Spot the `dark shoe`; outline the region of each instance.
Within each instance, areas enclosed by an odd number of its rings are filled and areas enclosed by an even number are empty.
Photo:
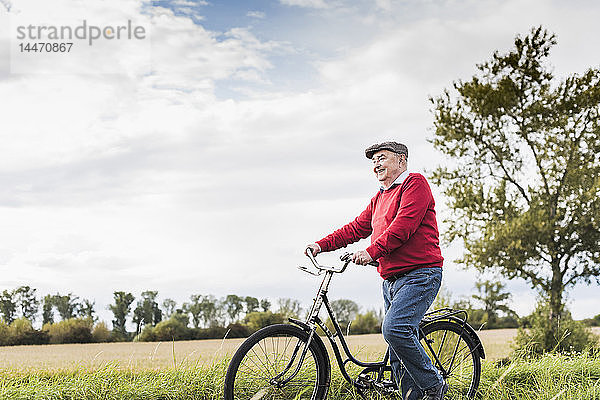
[[[444,381],[439,385],[435,387],[425,391],[425,396],[424,394],[423,400],[443,400],[446,393],[448,389],[448,384]]]

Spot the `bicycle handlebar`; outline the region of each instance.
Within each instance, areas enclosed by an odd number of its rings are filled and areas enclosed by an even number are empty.
[[[307,268],[303,266],[297,267],[303,271],[315,275],[319,275],[325,271],[329,271],[335,273],[343,273],[346,269],[349,263],[352,262],[352,253],[346,253],[340,256],[340,260],[344,262],[344,265],[340,268],[330,267],[318,264],[313,254],[312,249],[308,248],[306,253],[308,257],[318,271],[318,273],[313,273]],[[376,261],[372,261],[367,265],[378,266],[380,264]]]
[[[340,260],[344,261],[348,260],[351,261],[352,255],[353,254],[348,252],[346,253],[340,257]],[[368,263],[366,264],[371,266],[378,267],[380,263],[374,260]]]

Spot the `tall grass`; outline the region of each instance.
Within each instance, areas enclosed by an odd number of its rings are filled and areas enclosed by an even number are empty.
[[[208,366],[196,364],[181,364],[173,368],[152,370],[125,370],[117,363],[109,363],[94,370],[56,370],[52,371],[36,370],[25,371],[7,370],[0,371],[0,399],[67,399],[88,400],[105,399],[109,400],[138,399],[184,399],[222,399],[222,387],[227,364],[225,359]],[[539,400],[565,400],[569,399],[588,400],[600,400],[600,356],[587,354],[575,355],[555,355],[550,354],[534,359],[521,359],[502,366],[489,362],[484,363],[479,398],[483,400]],[[328,398],[334,400],[347,400],[360,398],[333,365],[332,383]]]
[[[0,371],[0,399],[94,400],[155,399],[184,399],[188,400],[215,399],[222,397],[222,388],[227,361],[221,361],[211,366],[189,365],[184,367],[155,370],[123,370],[118,364],[108,364],[96,370],[66,371]]]
[[[585,353],[578,355],[547,354],[539,358],[520,359],[502,367],[495,367],[489,363],[485,365],[483,380],[480,386],[482,399],[487,400],[539,399],[544,400],[572,399],[583,400],[600,400],[600,356]]]

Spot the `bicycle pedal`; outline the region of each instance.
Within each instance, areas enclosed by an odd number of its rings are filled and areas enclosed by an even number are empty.
[[[380,382],[375,382],[374,385],[378,391],[388,394],[394,393],[394,392],[398,391],[398,389],[397,385],[393,382],[389,380],[384,380]]]
[[[359,374],[359,376],[355,379],[354,384],[364,389],[368,389],[372,388],[375,381],[368,375]]]

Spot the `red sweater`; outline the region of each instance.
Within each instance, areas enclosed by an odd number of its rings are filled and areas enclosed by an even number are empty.
[[[338,249],[371,235],[371,244],[366,250],[374,260],[379,262],[378,273],[385,279],[396,274],[423,267],[442,267],[443,259],[439,245],[439,236],[434,208],[435,204],[429,185],[425,177],[417,173],[410,173],[404,182],[387,190],[380,190],[373,198],[365,210],[353,221],[317,242],[323,251],[330,251]]]

